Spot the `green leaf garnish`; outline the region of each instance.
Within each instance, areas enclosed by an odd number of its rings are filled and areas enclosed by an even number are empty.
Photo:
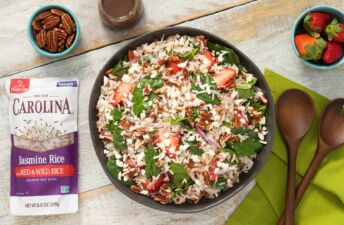
[[[114,108],[111,112],[111,116],[112,116],[114,121],[119,122],[121,119],[122,115],[122,111],[120,109],[116,108]]]
[[[156,176],[160,173],[160,169],[156,164],[157,160],[153,158],[158,155],[158,152],[154,149],[152,147],[148,147],[148,148],[145,154],[145,173],[146,177],[150,179],[152,176]]]
[[[215,183],[214,183],[213,187],[217,189],[224,189],[222,188],[226,187],[227,183],[227,180],[223,177],[219,177]]]
[[[192,89],[196,95],[196,97],[206,102],[207,103],[217,105],[221,104],[221,100],[218,97],[218,96],[213,93],[209,93],[205,92],[205,90],[198,85],[192,83]],[[209,85],[211,91],[216,91],[218,90],[216,84],[214,80],[209,74],[203,73],[198,73],[194,75],[194,79],[198,79],[196,78],[199,77],[202,84],[203,85]]]
[[[246,83],[241,83],[237,84],[237,86],[235,87],[242,89],[251,89],[255,84],[257,80],[254,76],[253,79],[250,81]]]
[[[192,181],[189,175],[187,170],[182,164],[176,163],[170,163],[170,169],[172,172],[172,179],[170,183],[171,188],[176,189],[185,189],[189,187],[191,185]]]
[[[113,75],[121,77],[125,74],[127,73],[129,68],[128,67],[124,67],[123,64],[123,62],[125,61],[121,60],[114,66],[112,73]]]
[[[228,128],[231,128],[231,123],[226,121],[224,121],[223,120],[222,125]]]
[[[108,159],[106,166],[108,170],[113,177],[118,180],[118,176],[119,172],[122,172],[123,169],[122,168],[117,166],[116,163],[116,158],[113,156],[109,158]],[[129,186],[137,184],[133,181],[125,181],[121,179],[121,180],[118,181],[122,182],[124,184]]]
[[[203,150],[199,148],[194,145],[190,145],[192,146],[189,146],[187,150],[188,150],[195,155],[201,156],[202,155],[204,151]]]
[[[199,49],[200,48],[194,48],[194,49],[190,51],[183,54],[180,54],[179,57],[185,60],[190,60],[198,53]]]
[[[116,123],[115,125],[115,121],[111,121],[108,126],[108,130],[109,129],[111,133],[113,138],[113,142],[115,149],[119,151],[120,152],[127,148],[126,142],[125,141],[121,134],[122,130]]]
[[[144,100],[144,95],[143,90],[145,86],[145,85],[149,84],[152,90],[155,90],[162,87],[163,83],[161,76],[159,76],[153,79],[149,77],[146,77],[140,80],[136,86],[133,92],[133,114],[138,115],[143,111],[151,106],[156,100],[156,96],[152,91],[149,95],[147,101]]]
[[[260,143],[257,137],[254,136],[256,135],[251,135],[250,137],[243,141],[242,142],[238,141],[233,143],[229,145],[229,148],[233,150],[238,156],[251,156],[257,153],[263,146],[264,145]]]
[[[220,52],[224,52],[227,53],[223,55],[223,61],[219,63],[222,65],[226,64],[229,65],[236,65],[239,69],[239,74],[243,72],[241,71],[244,71],[244,67],[240,64],[240,60],[238,56],[234,51],[234,50],[221,45],[220,44],[208,42],[208,49],[212,51],[214,51],[218,54],[222,53]]]
[[[238,93],[239,98],[241,98],[246,99],[254,97],[254,91],[251,89],[236,88],[236,90]]]

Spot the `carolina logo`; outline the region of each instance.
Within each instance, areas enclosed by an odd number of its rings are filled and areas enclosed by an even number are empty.
[[[11,79],[10,84],[10,93],[14,93],[18,94],[26,92],[29,90],[30,83],[30,79],[20,78],[18,79]]]

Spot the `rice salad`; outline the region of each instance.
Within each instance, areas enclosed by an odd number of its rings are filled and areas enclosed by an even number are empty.
[[[112,68],[106,72],[97,105],[98,115],[97,126],[100,138],[104,144],[104,152],[108,158],[107,167],[111,175],[137,193],[148,196],[163,204],[197,203],[203,198],[215,198],[222,191],[232,187],[239,182],[240,173],[247,173],[254,164],[254,158],[267,142],[265,138],[267,133],[265,112],[267,107],[267,100],[260,88],[255,86],[257,79],[242,66],[238,57],[232,49],[209,41],[203,36],[192,37],[188,36],[175,35],[144,44],[132,50]]]

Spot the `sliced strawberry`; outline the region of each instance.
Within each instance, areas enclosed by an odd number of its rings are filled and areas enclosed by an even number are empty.
[[[203,54],[207,59],[210,63],[211,67],[212,66],[217,63],[217,60],[214,56],[210,51],[204,51]]]
[[[327,45],[323,53],[322,57],[322,61],[326,64],[330,64],[334,63],[339,60],[339,59],[343,57],[343,48],[338,44],[334,42],[327,42]]]
[[[214,80],[217,86],[217,88],[221,89],[222,88],[226,86],[234,79],[236,75],[236,71],[233,69],[226,67],[224,67],[219,73],[214,76]]]
[[[170,74],[173,75],[177,73],[183,69],[181,68],[177,65],[184,62],[185,61],[178,59],[178,60],[170,61],[169,62],[167,65],[168,66],[166,67],[171,69]]]
[[[209,180],[212,182],[216,182],[218,178],[218,174],[217,174],[213,171],[215,171],[215,168],[214,167],[210,167],[209,170]]]
[[[133,91],[134,87],[134,85],[133,84],[120,82],[117,86],[115,90],[113,101],[112,105],[115,107],[116,106],[119,104],[121,104],[124,98],[125,98]]]
[[[157,192],[164,183],[168,182],[169,178],[165,175],[163,174],[155,181],[153,181],[149,180],[143,184],[144,187],[148,192],[153,193],[153,192]]]
[[[180,144],[180,131],[174,133],[166,131],[166,129],[160,129],[158,133],[158,138],[157,143],[163,146],[162,149],[166,154],[167,155],[172,158],[175,158],[175,150],[176,152],[179,148]],[[167,141],[167,145],[166,146],[165,141],[166,139],[170,141]],[[168,134],[168,138],[165,138],[165,134],[167,137],[166,133]]]

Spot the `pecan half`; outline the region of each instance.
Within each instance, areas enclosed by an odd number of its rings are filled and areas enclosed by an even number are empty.
[[[43,29],[48,30],[52,29],[53,28],[59,24],[60,22],[60,17],[58,16],[52,15],[48,17],[42,22],[43,26]]]
[[[66,43],[66,49],[70,47],[73,42],[75,35],[75,33],[71,35],[67,38]]]
[[[46,11],[44,12],[43,12],[37,15],[34,20],[38,22],[45,19],[51,15],[52,15],[50,11]]]
[[[39,47],[42,48],[46,45],[46,32],[45,30],[41,30],[36,36],[36,42]]]
[[[65,31],[69,34],[72,34],[70,33],[75,32],[75,27],[74,23],[72,19],[69,15],[65,13],[65,14],[61,16],[61,21],[63,25]]]
[[[54,28],[54,30],[56,30],[58,36],[58,40],[60,41],[62,40],[66,41],[68,35],[67,34],[63,29],[58,28]]]
[[[61,17],[64,13],[64,12],[58,9],[52,9],[49,11],[53,14]]]
[[[32,28],[37,31],[42,30],[42,27],[37,20],[34,20],[32,23]]]
[[[53,30],[54,31],[48,31],[47,34],[47,47],[48,51],[53,52],[57,52],[58,48],[58,43],[57,32]]]

